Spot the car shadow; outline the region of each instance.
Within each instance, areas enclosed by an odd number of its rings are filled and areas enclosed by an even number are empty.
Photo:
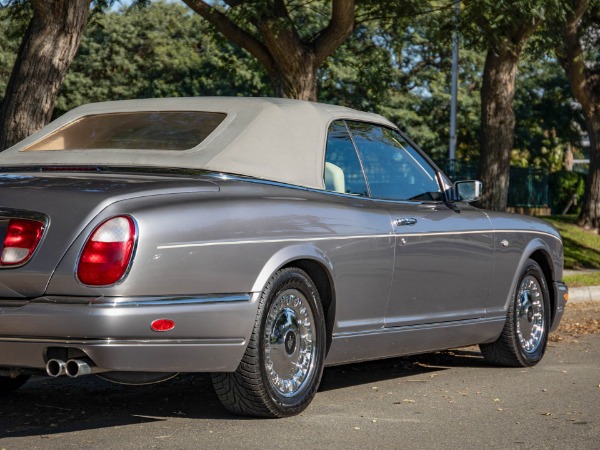
[[[489,367],[489,364],[485,361],[480,352],[469,349],[459,349],[423,354],[357,363],[327,368],[324,372],[319,391],[325,391],[378,382],[393,379],[416,376],[453,368],[466,367]]]
[[[44,377],[34,377],[20,389],[10,394],[2,396],[0,402],[0,438],[36,436],[49,436],[79,431],[164,421],[173,418],[190,418],[238,420],[254,420],[229,414],[221,405],[213,389],[209,374],[184,374],[163,383],[143,386],[131,386],[117,385],[95,377],[86,377],[74,379],[63,377],[56,379]],[[453,368],[487,366],[480,353],[467,350],[453,350],[384,360],[343,365],[325,369],[320,388],[322,392],[386,380],[416,376]]]

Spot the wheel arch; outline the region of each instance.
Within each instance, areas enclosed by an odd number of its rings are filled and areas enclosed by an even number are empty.
[[[553,289],[554,271],[550,255],[546,249],[538,248],[529,257],[539,264],[546,279],[550,299],[551,311],[551,322],[553,324],[556,313],[556,308],[557,302],[555,289]]]
[[[513,300],[513,296],[516,290],[519,279],[528,259],[533,259],[541,266],[546,278],[546,284],[548,284],[548,290],[552,291],[552,281],[554,278],[554,271],[551,263],[547,273],[544,267],[548,262],[548,256],[550,253],[548,246],[541,238],[534,238],[527,243],[524,247],[516,269],[514,273],[513,278],[508,295],[504,304],[504,311],[508,311],[508,307]],[[540,265],[540,260],[544,262]]]
[[[505,305],[506,312],[516,290],[520,275],[529,259],[536,261],[540,266],[544,275],[550,297],[551,313],[551,322],[553,321],[556,313],[556,296],[553,288],[554,272],[552,261],[550,256],[551,252],[546,242],[541,239],[537,238],[531,240],[525,247],[518,264],[508,296]]]
[[[265,288],[266,284],[273,274],[281,269],[291,267],[296,267],[306,272],[315,284],[320,296],[323,309],[326,328],[326,356],[329,351],[332,341],[333,330],[335,322],[336,306],[336,301],[335,290],[332,273],[333,273],[333,266],[331,261],[323,251],[312,245],[296,245],[284,248],[271,257],[257,278],[252,290],[254,292],[260,292]]]
[[[336,306],[335,297],[331,275],[327,269],[319,262],[312,259],[300,259],[288,263],[284,267],[295,267],[305,271],[315,284],[318,290],[325,316],[326,334],[326,357],[328,353],[332,342],[333,329],[335,321],[335,310]]]

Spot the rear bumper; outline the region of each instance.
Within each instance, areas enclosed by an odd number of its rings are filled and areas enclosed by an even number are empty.
[[[550,330],[551,332],[556,331],[564,314],[566,303],[567,303],[566,298],[568,298],[568,286],[561,282],[553,282],[554,296],[556,303],[556,308],[552,323],[551,329]]]
[[[235,371],[245,351],[255,321],[259,294],[237,294],[192,297],[96,298],[44,297],[25,302],[0,300],[0,368],[19,368],[44,369],[49,353],[57,349],[78,350],[85,353],[97,367],[107,371],[194,372]],[[174,329],[166,332],[151,331],[150,324],[157,319],[172,319],[175,323]]]

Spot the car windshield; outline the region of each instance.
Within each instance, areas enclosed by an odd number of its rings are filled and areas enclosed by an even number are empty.
[[[22,151],[40,151],[106,149],[149,150],[171,150],[178,151],[190,149],[200,144],[209,134],[213,132],[227,115],[220,113],[189,111],[178,111],[158,112],[134,112],[91,115],[83,117],[68,124],[41,140],[23,149]]]

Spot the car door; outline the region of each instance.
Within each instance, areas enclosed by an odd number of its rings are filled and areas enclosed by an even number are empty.
[[[436,171],[426,158],[396,131],[378,125],[356,122],[347,122],[365,172],[371,197],[378,200],[389,211],[396,240],[392,286],[385,316],[385,327],[425,324],[481,318],[485,315],[485,307],[490,288],[494,259],[494,241],[489,219],[485,213],[464,203],[445,204]]]
[[[339,336],[355,333],[369,332],[383,328],[392,280],[395,248],[395,239],[387,210],[369,198],[368,189],[363,170],[351,137],[344,121],[335,121],[329,126],[324,167],[324,179],[325,189],[328,193],[328,205],[334,218],[331,221],[331,227],[346,235],[346,239],[333,241],[330,247],[322,247],[333,263],[334,269],[333,277],[336,290],[336,323],[334,327],[334,333]]]

